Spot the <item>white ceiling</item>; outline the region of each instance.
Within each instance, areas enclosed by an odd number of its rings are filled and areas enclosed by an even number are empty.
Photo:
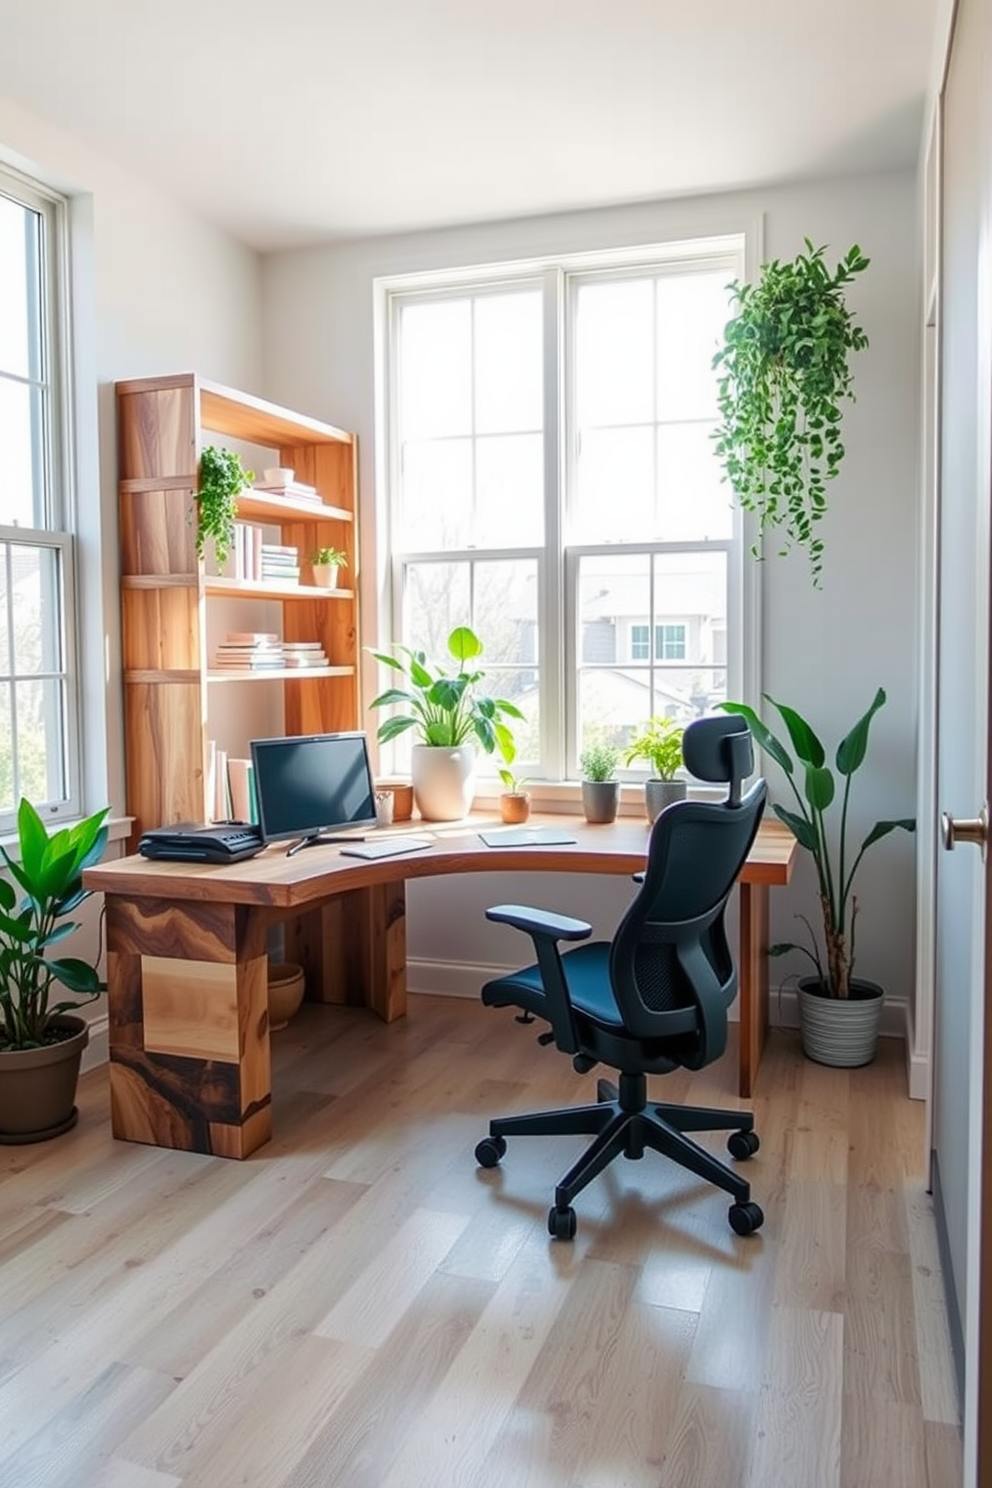
[[[507,0],[485,6],[477,0],[45,0],[0,0],[0,95],[7,96],[150,179],[247,244],[265,250],[334,238],[509,217],[796,179],[909,166],[917,157],[939,0]]]

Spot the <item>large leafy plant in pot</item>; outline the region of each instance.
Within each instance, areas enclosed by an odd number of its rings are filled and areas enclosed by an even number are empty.
[[[718,375],[718,404],[721,423],[715,431],[716,453],[743,509],[757,515],[756,551],[765,532],[779,529],[782,554],[794,545],[807,550],[815,587],[820,583],[824,545],[816,528],[826,511],[826,483],[836,477],[845,452],[841,436],[841,402],[854,399],[849,354],[866,348],[869,340],[845,302],[844,290],[870,263],[855,244],[831,272],[824,260],[825,247],[817,248],[806,238],[805,251],[790,262],[765,262],[755,284],[733,282],[730,287],[738,311],[725,327],[724,344],[713,359]]]
[[[50,835],[35,808],[24,798],[18,807],[18,854],[0,848],[7,876],[0,878],[0,1142],[36,1140],[69,1128],[75,1119],[73,1104],[81,1054],[87,1040],[87,1025],[73,1010],[104,990],[96,968],[81,959],[50,954],[58,944],[80,927],[67,917],[90,893],[82,884],[83,871],[102,857],[107,841],[107,808]],[[74,994],[71,999],[58,998],[60,987]]]
[[[915,831],[915,820],[908,818],[877,821],[857,849],[848,840],[850,798],[853,778],[866,759],[871,722],[886,700],[885,691],[879,687],[869,708],[837,746],[833,770],[827,765],[824,747],[812,727],[795,709],[763,695],[784,723],[794,755],[749,706],[735,702],[723,703],[724,710],[744,715],[760,748],[783,769],[799,810],[776,804],[772,808],[814,860],[821,908],[821,937],[816,934],[808,919],[800,915],[809,933],[809,945],[783,941],[768,948],[772,957],[798,950],[811,961],[816,975],[800,980],[800,1011],[805,1051],[825,1063],[857,1064],[873,1056],[882,992],[876,984],[854,978],[856,921],[859,907],[853,884],[864,855],[872,846],[896,830]],[[866,1043],[854,1042],[842,1024],[839,1057],[832,1057],[824,1039],[837,1014],[824,1016],[824,1002],[836,1005],[871,1004],[875,1029],[865,1028]],[[839,819],[829,813],[839,806]]]
[[[480,640],[468,626],[455,627],[449,634],[446,647],[458,670],[447,670],[428,660],[425,651],[397,644],[392,653],[371,651],[377,661],[403,677],[403,685],[393,685],[372,700],[370,708],[389,707],[398,708],[378,727],[377,738],[386,743],[412,730],[416,739],[413,758],[414,794],[422,817],[435,820],[456,820],[470,810],[477,748],[489,755],[498,754],[505,764],[511,764],[517,752],[509,719],[524,719],[520,709],[509,700],[493,696],[484,689],[485,672],[476,664],[484,649]]]

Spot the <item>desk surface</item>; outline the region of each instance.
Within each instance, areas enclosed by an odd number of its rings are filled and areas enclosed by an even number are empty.
[[[104,893],[269,906],[284,909],[299,908],[338,890],[332,879],[342,876],[341,890],[455,873],[525,871],[631,874],[644,868],[649,827],[645,820],[625,817],[610,825],[590,825],[582,818],[556,814],[531,817],[529,825],[545,825],[569,830],[577,838],[574,844],[490,848],[481,841],[478,829],[499,825],[494,815],[476,815],[462,822],[448,824],[419,822],[375,831],[373,837],[404,836],[430,837],[434,845],[420,852],[372,861],[343,856],[338,845],[320,844],[287,858],[285,844],[274,844],[253,858],[229,866],[153,861],[137,855],[99,864],[84,871],[86,888]],[[791,832],[777,820],[763,821],[739,880],[750,884],[781,885],[790,881],[797,844]]]

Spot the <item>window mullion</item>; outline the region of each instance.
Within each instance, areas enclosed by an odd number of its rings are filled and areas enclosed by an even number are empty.
[[[539,674],[541,678],[541,757],[551,779],[565,778],[567,749],[567,720],[574,706],[571,683],[575,669],[568,664],[568,639],[575,627],[567,611],[563,553],[563,506],[566,495],[565,428],[563,397],[565,363],[564,310],[565,277],[560,270],[550,269],[544,276],[543,356],[544,374],[544,451],[545,545],[539,565]]]

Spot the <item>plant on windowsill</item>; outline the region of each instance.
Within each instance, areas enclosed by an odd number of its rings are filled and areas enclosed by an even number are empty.
[[[744,715],[760,748],[783,769],[798,806],[798,813],[776,804],[772,808],[814,860],[822,919],[822,947],[806,915],[798,915],[808,930],[810,946],[784,942],[768,947],[771,957],[798,950],[811,961],[816,975],[798,979],[800,1018],[805,1053],[819,1062],[846,1067],[869,1062],[874,1056],[884,990],[875,983],[854,978],[855,924],[860,907],[853,890],[856,873],[868,848],[895,830],[916,831],[913,818],[876,821],[855,855],[848,841],[848,819],[852,779],[866,759],[871,721],[887,699],[884,690],[879,687],[869,709],[840,742],[835,754],[835,769],[845,784],[839,800],[833,771],[826,764],[824,747],[810,725],[796,710],[763,694],[784,721],[796,759],[750,707],[733,701],[721,705],[723,710]],[[830,829],[827,812],[836,802],[840,807],[839,821]],[[802,789],[797,783],[797,760],[802,769]]]
[[[592,824],[606,824],[615,821],[619,803],[619,782],[615,779],[616,770],[620,762],[620,750],[613,745],[605,742],[595,742],[588,745],[580,756],[581,788],[583,810],[587,821]]]
[[[510,824],[524,824],[529,818],[531,801],[530,792],[524,789],[527,782],[527,777],[514,775],[509,769],[500,769],[498,773],[504,789],[500,797],[500,811],[503,822]]]
[[[254,472],[246,469],[237,453],[219,446],[205,445],[200,456],[198,489],[195,497],[196,513],[195,547],[198,558],[203,561],[208,540],[212,538],[218,568],[223,567],[232,548],[238,507],[238,498],[254,479]]]
[[[671,719],[651,717],[625,750],[624,761],[628,766],[644,760],[652,772],[645,782],[645,804],[649,822],[653,823],[664,808],[675,801],[685,799],[687,792],[687,781],[675,778],[683,764],[682,745],[684,726]]]
[[[311,555],[310,560],[314,582],[318,587],[332,588],[336,587],[341,569],[347,567],[348,561],[346,552],[330,546],[318,547]]]
[[[474,793],[475,765],[478,748],[488,755],[498,754],[507,765],[512,764],[516,751],[509,719],[524,719],[518,707],[507,699],[493,697],[483,689],[485,672],[473,664],[483,653],[483,644],[468,626],[458,626],[449,633],[446,647],[459,669],[453,673],[427,660],[426,653],[397,643],[394,653],[370,651],[377,661],[401,675],[406,685],[390,687],[372,700],[370,708],[398,707],[377,729],[379,742],[388,742],[411,730],[418,741],[413,748],[412,769],[415,802],[423,818],[430,820],[456,820],[468,814]]]
[[[79,959],[51,957],[50,950],[80,926],[64,918],[91,894],[82,887],[82,871],[102,857],[108,837],[105,821],[109,807],[50,836],[36,809],[24,798],[18,807],[18,847],[16,856],[0,846],[7,877],[0,878],[0,1145],[42,1140],[69,1129],[77,1119],[74,1103],[81,1056],[88,1039],[88,1023],[74,1013],[80,1002],[92,1000],[104,989],[95,967]],[[53,1001],[53,992],[57,983],[76,995],[72,1001]]]
[[[805,239],[806,252],[785,263],[775,260],[762,265],[756,284],[731,284],[738,312],[725,327],[723,347],[717,352],[719,426],[715,431],[716,453],[743,509],[758,516],[755,557],[764,533],[780,528],[782,555],[794,545],[807,549],[815,588],[820,586],[824,545],[816,529],[826,510],[826,483],[836,477],[845,452],[841,437],[841,401],[854,399],[848,354],[867,348],[868,338],[845,303],[844,290],[870,262],[854,244],[831,273],[824,261],[825,249]]]

